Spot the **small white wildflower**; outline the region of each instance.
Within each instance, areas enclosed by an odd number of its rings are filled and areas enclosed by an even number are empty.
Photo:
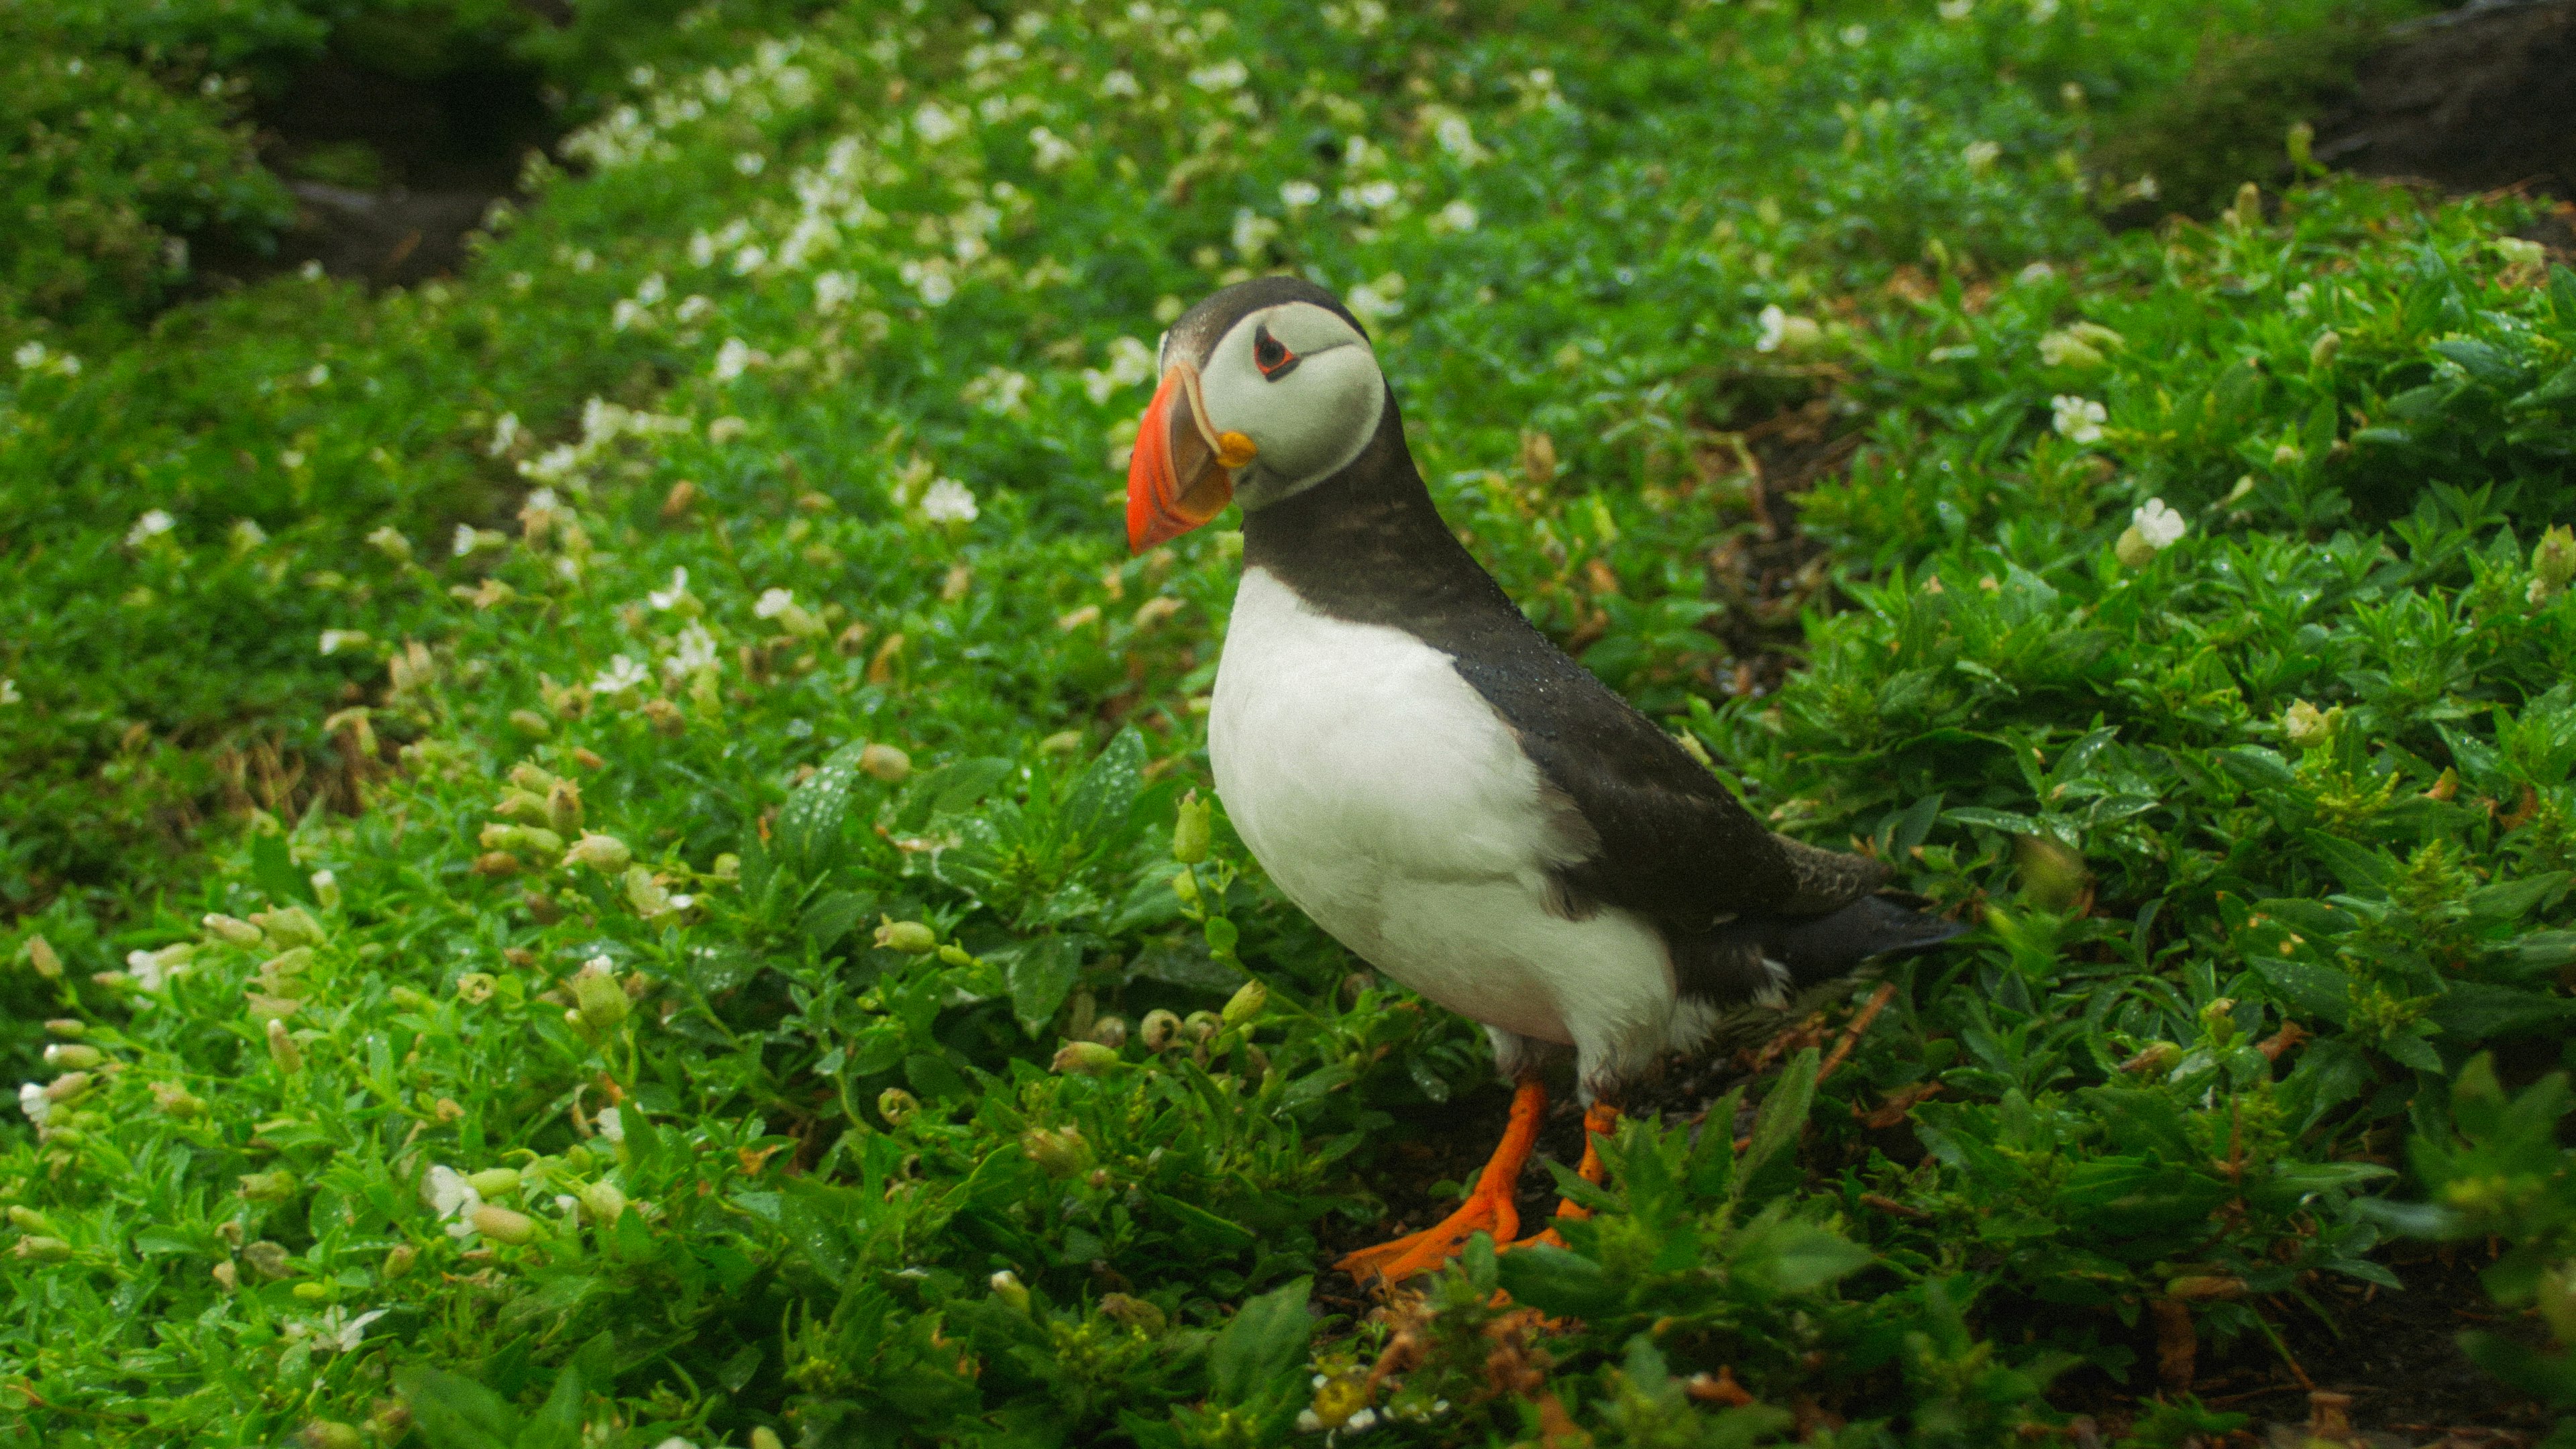
[[[20,1109],[34,1125],[43,1126],[53,1110],[54,1105],[43,1084],[32,1082],[22,1083],[18,1093]]]
[[[468,524],[458,524],[452,537],[452,554],[457,557],[464,557],[474,552],[479,545],[478,532]]]
[[[1371,282],[1362,283],[1351,288],[1344,301],[1353,315],[1365,323],[1374,324],[1399,314],[1404,306],[1400,299],[1405,286],[1404,278],[1400,274],[1388,273]]]
[[[1342,189],[1341,198],[1344,204],[1371,211],[1382,210],[1394,204],[1400,197],[1400,191],[1394,182],[1381,179]]]
[[[1759,330],[1755,345],[1758,352],[1796,353],[1806,351],[1823,340],[1822,326],[1809,317],[1788,313],[1776,303],[1765,307],[1757,317]]]
[[[694,323],[715,311],[714,301],[702,294],[692,294],[682,300],[675,310],[676,319],[683,324]]]
[[[601,1109],[595,1116],[594,1123],[598,1135],[614,1144],[622,1144],[625,1139],[620,1108],[610,1107]]]
[[[246,553],[257,549],[268,541],[268,535],[255,519],[242,518],[236,520],[228,531],[228,540],[236,553]]]
[[[815,307],[818,312],[829,314],[851,301],[859,294],[856,279],[846,272],[833,271],[820,274],[814,280]]]
[[[666,673],[676,678],[693,674],[701,670],[715,667],[718,661],[718,645],[712,634],[700,623],[693,621],[674,638],[671,656],[665,663]]]
[[[1304,180],[1292,180],[1280,186],[1280,196],[1283,203],[1291,209],[1297,209],[1312,205],[1319,201],[1322,195],[1320,187],[1312,182]]]
[[[711,377],[718,382],[729,382],[739,377],[752,366],[767,364],[767,354],[752,348],[740,338],[729,338],[720,346],[711,371]]]
[[[1227,91],[1242,87],[1249,79],[1248,67],[1240,59],[1230,58],[1215,64],[1192,69],[1188,76],[1190,83],[1197,88],[1214,92]]]
[[[613,656],[610,665],[595,677],[590,687],[597,695],[616,695],[648,682],[651,676],[644,666],[629,656],[621,653]]]
[[[734,160],[734,170],[745,176],[757,176],[765,170],[767,163],[766,157],[757,152],[747,152],[737,154]]]
[[[2101,402],[2077,396],[2060,394],[2052,397],[2053,429],[2073,442],[2087,445],[2101,441],[2108,412]]]
[[[739,416],[727,415],[714,420],[708,427],[708,442],[718,445],[727,444],[747,434],[750,428],[747,420]]]
[[[970,523],[978,517],[979,511],[974,495],[966,486],[953,479],[942,477],[933,482],[924,493],[920,506],[925,517],[936,523]]]
[[[1856,49],[1866,45],[1870,35],[1869,28],[1863,24],[1854,23],[1846,26],[1839,32],[1839,37],[1846,46]]]
[[[2171,546],[2187,532],[2187,522],[2179,512],[2170,508],[2159,498],[2153,498],[2133,512],[2133,525],[2150,546],[2159,551]]]
[[[1238,208],[1232,224],[1230,240],[1237,255],[1248,260],[1260,252],[1278,235],[1281,228],[1279,222],[1247,208]]]
[[[10,705],[20,703],[23,697],[14,678],[0,677],[0,705]]]
[[[1032,164],[1041,172],[1051,171],[1071,160],[1078,154],[1076,147],[1044,126],[1031,128],[1027,136],[1033,151]]]
[[[2029,21],[2034,25],[2043,25],[2054,19],[2060,8],[2060,0],[2030,0],[2028,11]]]
[[[48,349],[43,343],[31,340],[18,347],[12,354],[13,361],[21,370],[32,370],[41,366],[48,356]]]
[[[316,364],[305,373],[305,380],[308,386],[318,388],[325,385],[330,381],[332,374],[328,364]]]
[[[783,588],[770,588],[763,593],[756,602],[754,610],[755,616],[762,619],[775,618],[794,606],[794,596],[790,590]]]
[[[2058,275],[2056,267],[2045,261],[2034,261],[2027,264],[2016,273],[2015,281],[2018,285],[2033,286],[2052,280]]]
[[[1974,0],[1941,0],[1935,9],[1942,20],[1954,23],[1966,19],[1973,13]]]
[[[677,607],[687,595],[688,572],[685,567],[674,567],[671,584],[666,589],[649,591],[647,597],[650,604],[656,611],[666,611]]]
[[[638,284],[633,298],[638,304],[648,307],[658,304],[666,296],[667,286],[664,276],[659,271],[648,275]]]
[[[343,1307],[335,1306],[326,1311],[312,1326],[310,1331],[313,1347],[320,1352],[355,1352],[362,1344],[368,1324],[388,1315],[389,1309],[375,1309],[351,1317]]]
[[[1030,379],[1024,374],[995,364],[969,383],[962,393],[962,400],[987,412],[1002,415],[1014,414],[1023,410],[1023,396],[1030,385]]]
[[[128,974],[146,990],[155,991],[162,989],[170,977],[185,969],[194,953],[193,943],[180,943],[151,951],[141,950],[130,951],[126,958]]]
[[[1476,140],[1470,123],[1466,117],[1453,113],[1442,115],[1434,128],[1435,139],[1441,150],[1470,164],[1484,158],[1486,153]]]
[[[643,306],[630,299],[620,299],[612,306],[611,325],[613,331],[625,331],[650,320],[650,314]]]
[[[655,1445],[652,1449],[698,1449],[693,1442],[677,1436],[671,1436]]]
[[[1480,223],[1480,214],[1474,205],[1462,199],[1449,202],[1434,217],[1431,224],[1435,231],[1461,233],[1474,230]]]
[[[2001,155],[2001,146],[1992,140],[1979,140],[1969,144],[1961,151],[1961,158],[1972,173],[1981,174],[1991,170]]]
[[[766,247],[756,245],[746,245],[736,251],[731,261],[732,272],[738,276],[747,276],[759,270],[769,262],[770,254]]]
[[[476,1232],[473,1222],[474,1211],[483,1205],[482,1197],[462,1173],[443,1165],[433,1165],[427,1177],[426,1184],[431,1206],[438,1219],[447,1222],[446,1233],[461,1242],[471,1240]]]
[[[934,101],[925,103],[917,109],[912,118],[913,130],[925,142],[936,146],[956,135],[963,129],[963,120]]]
[[[124,538],[127,547],[138,547],[157,537],[175,529],[175,520],[169,512],[156,508],[140,514]]]
[[[1100,89],[1103,96],[1133,98],[1141,95],[1141,86],[1131,73],[1123,69],[1110,71],[1103,79]]]
[[[336,629],[321,630],[318,641],[318,652],[326,657],[346,649],[351,650],[362,648],[372,641],[364,631]]]
[[[505,413],[496,423],[493,436],[486,450],[488,456],[498,457],[512,450],[521,437],[521,424],[514,413]]]

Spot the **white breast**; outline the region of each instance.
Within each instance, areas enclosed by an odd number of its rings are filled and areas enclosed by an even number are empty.
[[[1671,1015],[1672,980],[1661,937],[1642,921],[1614,909],[1572,922],[1548,911],[1548,868],[1569,858],[1541,797],[1542,780],[1503,722],[1439,651],[1397,628],[1343,622],[1313,611],[1264,569],[1247,569],[1237,596],[1211,705],[1210,747],[1218,788],[1234,826],[1281,889],[1334,937],[1378,968],[1441,1004],[1498,1029],[1543,1041],[1580,1044],[1587,1059],[1659,1050]]]

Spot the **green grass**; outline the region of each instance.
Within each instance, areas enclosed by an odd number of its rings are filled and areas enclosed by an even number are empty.
[[[2384,1233],[2499,1235],[2525,1244],[2495,1291],[2564,1317],[2554,1122],[2576,831],[2576,547],[2542,538],[2576,515],[2576,277],[2507,238],[2525,213],[2332,180],[2116,238],[2093,219],[2140,178],[2087,170],[2104,137],[2183,81],[2199,36],[2339,26],[2334,6],[1965,7],[1238,7],[1227,21],[1090,4],[983,18],[850,4],[759,36],[763,10],[691,12],[567,149],[576,158],[457,281],[381,297],[290,278],[132,323],[11,314],[0,381],[0,661],[9,1042],[34,1107],[0,1136],[14,1244],[0,1320],[8,1444],[435,1444],[1253,1444],[1345,1422],[1396,1325],[1306,1313],[1330,1241],[1372,1221],[1426,1108],[1486,1082],[1481,1034],[1374,981],[1272,890],[1221,822],[1198,845],[1204,707],[1235,569],[1222,528],[1126,559],[1115,496],[1157,320],[1235,276],[1289,266],[1360,298],[1442,508],[1540,625],[1709,754],[1780,829],[1900,862],[1905,881],[1980,929],[1896,975],[1896,1002],[1821,1085],[1812,1052],[1758,1083],[1749,1141],[1631,1126],[1571,1250],[1469,1255],[1404,1325],[1414,1364],[1377,1388],[1372,1440],[1467,1445],[1533,1440],[1563,1417],[1607,1444],[1774,1443],[1809,1400],[1847,1421],[1808,1443],[1984,1445],[2063,1420],[2047,1393],[2070,1372],[2156,1389],[2153,1328],[2262,1345],[2338,1279],[2385,1283]],[[1754,535],[1748,434],[1789,412],[1858,448],[1801,502],[1827,563],[1758,607],[1802,626],[1805,666],[1773,695],[1735,696],[1709,560]],[[2505,1342],[2488,1359],[2551,1393],[2561,1360]],[[1725,1370],[1757,1403],[1714,1410],[1683,1384]],[[2131,1443],[2225,1421],[2179,1401]]]

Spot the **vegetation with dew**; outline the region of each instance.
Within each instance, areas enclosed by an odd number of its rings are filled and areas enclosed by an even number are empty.
[[[2576,940],[2576,274],[2521,236],[2539,208],[2324,177],[2296,137],[2221,208],[2114,235],[2100,216],[2158,194],[2137,117],[2195,117],[2204,37],[2311,36],[2301,67],[2389,8],[2227,0],[1379,5],[575,3],[561,27],[505,6],[41,3],[6,14],[4,196],[32,221],[0,242],[0,1041],[26,1085],[0,1143],[0,1444],[476,1446],[1268,1444],[1991,1445],[2071,1434],[2070,1384],[2146,1399],[2119,1443],[2172,1445],[2243,1421],[2191,1398],[2195,1358],[2338,1315],[2401,1235],[2494,1243],[2498,1325],[2470,1350],[2517,1390],[2576,1413],[2576,1196],[2560,1140]],[[1481,1034],[1379,982],[1270,888],[1211,806],[1202,722],[1241,540],[1217,529],[1126,558],[1116,504],[1159,324],[1222,283],[1283,267],[1328,284],[1370,325],[1443,513],[1545,631],[1695,746],[1779,830],[1881,856],[1972,935],[1754,1029],[1759,1071],[1694,1113],[1626,1125],[1563,1248],[1469,1251],[1416,1297],[1362,1315],[1322,1266],[1377,1225],[1425,1121],[1493,1089]],[[235,110],[271,64],[395,24],[520,55],[587,116],[455,278],[384,293],[313,275],[193,292],[185,236],[271,236],[291,210]]]

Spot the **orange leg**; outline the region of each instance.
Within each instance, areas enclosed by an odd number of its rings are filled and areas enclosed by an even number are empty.
[[[1530,1078],[1517,1085],[1505,1134],[1465,1201],[1453,1214],[1432,1228],[1349,1254],[1334,1266],[1365,1282],[1373,1276],[1391,1283],[1439,1267],[1478,1231],[1489,1232],[1498,1244],[1509,1243],[1520,1227],[1513,1194],[1517,1180],[1532,1153],[1547,1099],[1543,1084]]]
[[[1587,1109],[1585,1117],[1585,1149],[1578,1167],[1578,1175],[1588,1182],[1599,1186],[1605,1181],[1606,1171],[1598,1150],[1598,1140],[1614,1135],[1621,1115],[1618,1107],[1597,1102]],[[1560,1219],[1588,1219],[1592,1211],[1566,1198],[1561,1200],[1555,1216]]]

